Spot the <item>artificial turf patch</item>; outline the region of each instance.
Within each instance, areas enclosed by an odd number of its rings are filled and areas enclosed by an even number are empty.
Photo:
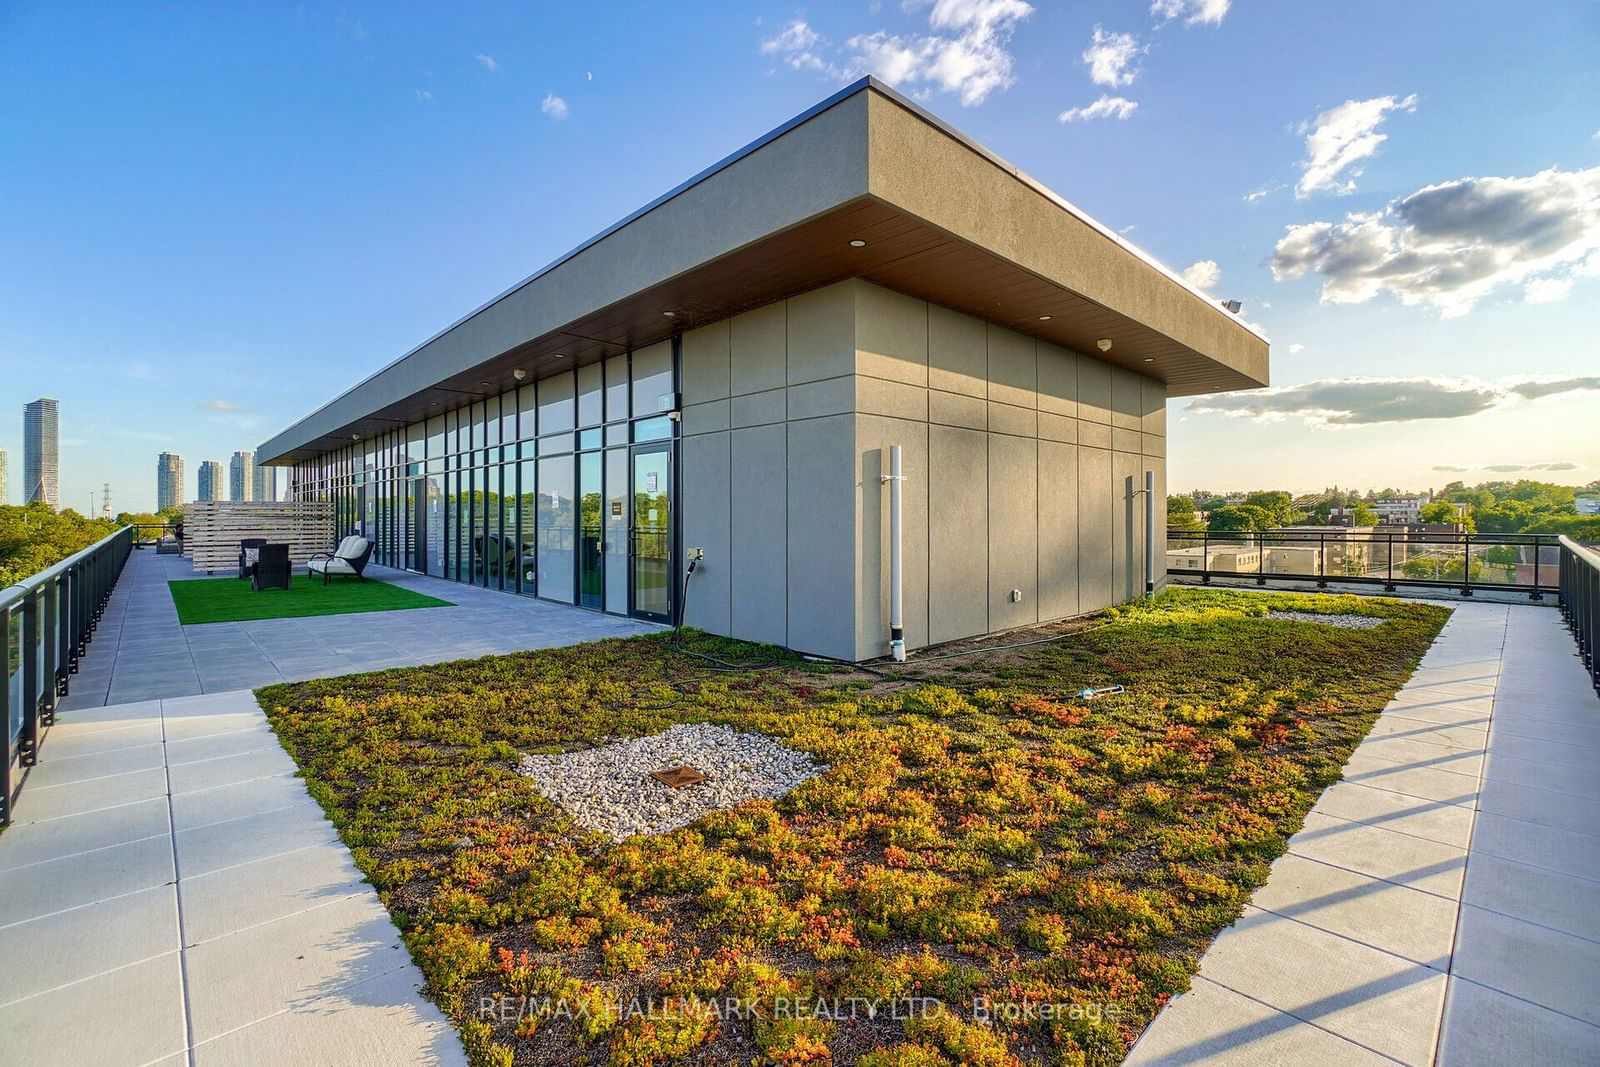
[[[275,589],[252,591],[248,580],[226,579],[177,580],[168,582],[181,623],[185,625],[401,610],[454,605],[448,602],[380,581],[337,578],[325,587],[320,577],[294,575],[289,590]]]
[[[272,687],[259,692],[271,724],[395,919],[435,998],[455,1020],[474,1064],[858,1064],[862,1067],[1116,1063],[1168,998],[1184,990],[1208,942],[1235,919],[1311,806],[1437,635],[1448,609],[1376,598],[1171,589],[1156,600],[1026,634],[1062,640],[868,670],[802,661],[777,651],[689,634],[686,648],[762,668],[732,673],[676,652],[669,636],[658,635]],[[768,734],[830,766],[779,801],[754,801],[663,835],[614,841],[579,827],[515,768],[523,751],[558,752],[690,721]],[[1384,625],[1361,630],[1265,616],[1269,610],[1381,616]],[[1116,685],[1125,690],[1085,701],[1084,689]]]

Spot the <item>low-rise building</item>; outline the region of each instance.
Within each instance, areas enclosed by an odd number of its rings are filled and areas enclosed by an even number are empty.
[[[1253,546],[1241,545],[1213,545],[1207,546],[1198,545],[1167,550],[1168,571],[1179,570],[1249,573],[1255,573],[1260,570],[1261,552]]]

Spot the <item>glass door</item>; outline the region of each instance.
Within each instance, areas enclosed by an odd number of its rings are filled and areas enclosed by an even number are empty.
[[[411,523],[410,527],[411,539],[408,562],[408,567],[418,572],[427,573],[427,537],[429,496],[425,478],[411,478],[410,489]]]
[[[634,451],[632,472],[633,508],[631,534],[632,615],[670,622],[672,598],[671,552],[671,468],[669,447],[659,446],[648,450]]]
[[[603,607],[604,585],[603,525],[602,514],[602,455],[598,451],[579,454],[578,466],[579,523],[578,528],[578,601],[581,606],[597,609]]]

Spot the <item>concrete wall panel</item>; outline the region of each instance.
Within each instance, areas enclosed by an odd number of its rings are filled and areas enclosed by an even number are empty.
[[[788,643],[792,647],[839,658],[852,658],[855,651],[857,476],[854,415],[843,415],[788,423],[787,535]]]
[[[1067,417],[1077,417],[1078,357],[1076,353],[1045,342],[1037,342],[1038,406],[1040,410]]]
[[[862,414],[857,423],[859,498],[858,572],[860,576],[860,598],[858,602],[856,656],[864,659],[889,653],[890,526],[889,521],[889,485],[880,480],[889,472],[889,446],[901,445],[903,473],[902,595],[905,636],[909,649],[928,644],[928,478],[928,424]]]
[[[793,297],[788,302],[788,336],[789,358],[787,382],[792,385],[838,377],[856,373],[856,309],[858,293],[864,283],[852,280],[834,284]]]
[[[1112,484],[1114,513],[1113,538],[1113,596],[1117,603],[1143,595],[1143,525],[1144,503],[1139,491],[1143,489],[1143,460],[1141,456],[1114,451],[1112,458]]]
[[[988,453],[986,432],[935,425],[929,427],[928,494],[929,587],[929,640],[933,644],[988,632]]]
[[[1080,612],[1091,612],[1113,604],[1113,541],[1115,501],[1113,497],[1111,453],[1106,449],[1079,446],[1079,560]]]
[[[928,385],[928,302],[874,285],[861,284],[857,286],[856,355],[856,373],[919,387]]]
[[[936,390],[928,390],[929,421],[934,423],[982,430],[988,427],[987,402],[980,396],[973,396]]]
[[[731,393],[736,396],[779,388],[786,384],[787,342],[786,303],[779,301],[733,317],[730,321],[730,367]]]
[[[706,557],[691,580],[684,615],[685,624],[717,634],[731,634],[732,552],[730,441],[728,432],[717,432],[684,439],[680,447],[682,470],[682,502],[680,512],[684,545],[704,548]]]
[[[786,428],[780,424],[731,431],[731,501],[732,572],[731,635],[748,640],[786,644],[787,614],[786,486],[788,465]]]
[[[1142,417],[1144,409],[1143,380],[1140,376],[1119,367],[1112,367],[1112,422],[1115,427],[1137,430],[1142,429]]]
[[[989,629],[1000,630],[1038,621],[1038,452],[1036,440],[989,433],[989,474],[987,492],[989,516]],[[1021,601],[1011,601],[1012,590],[1020,590]]]
[[[928,304],[929,387],[979,398],[987,397],[988,365],[986,325],[982,320],[933,304]]]
[[[1036,343],[1033,338],[990,323],[987,329],[989,377],[989,396],[991,400],[1027,408],[1038,409],[1037,393],[1038,385]]]
[[[1079,507],[1078,450],[1073,444],[1042,440],[1038,442],[1039,455],[1038,478],[1038,613],[1041,621],[1074,616],[1079,610]]]
[[[730,350],[731,320],[722,320],[708,326],[686,332],[682,339],[681,391],[684,405],[690,405],[727,398],[730,388]]]
[[[1082,421],[1107,424],[1111,424],[1112,392],[1112,366],[1099,360],[1085,356],[1080,358],[1078,368],[1078,418]]]
[[[786,418],[787,402],[786,389],[777,388],[760,392],[735,395],[730,404],[732,428],[738,428],[785,422]]]

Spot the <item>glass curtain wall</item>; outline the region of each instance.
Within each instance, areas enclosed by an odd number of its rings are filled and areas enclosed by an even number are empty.
[[[666,605],[659,575],[652,573],[642,604],[635,589],[638,522],[648,528],[650,570],[670,569],[670,532],[659,498],[666,486],[634,486],[638,477],[664,478],[668,469],[657,460],[634,463],[638,451],[657,452],[676,436],[676,424],[665,415],[677,403],[676,341],[581,366],[429,417],[295,466],[289,490],[299,498],[331,502],[339,535],[361,530],[374,541],[374,562],[467,583],[622,614],[639,610],[658,615]],[[642,495],[646,513],[635,515]]]

